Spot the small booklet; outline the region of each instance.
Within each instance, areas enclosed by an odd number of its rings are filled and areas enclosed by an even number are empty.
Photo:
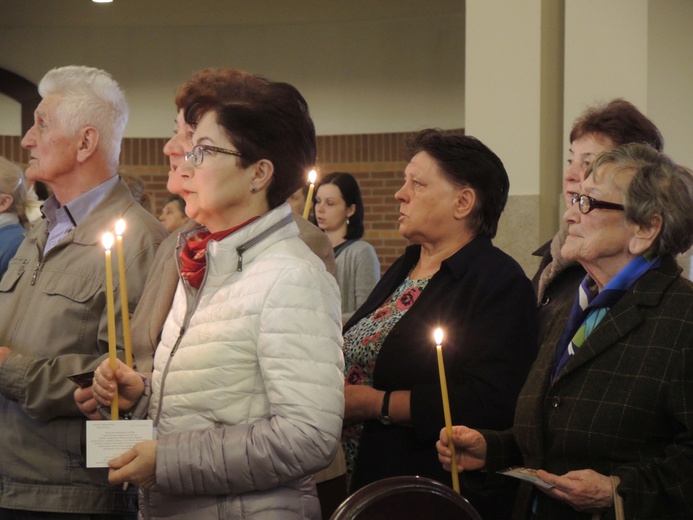
[[[153,420],[120,420],[114,421],[102,420],[86,421],[87,447],[86,468],[108,467],[108,461],[128,451],[136,444],[142,441],[154,439]]]
[[[85,372],[74,374],[67,376],[70,380],[76,384],[81,388],[87,388],[92,386],[93,379],[94,375],[94,370]]]
[[[528,468],[518,467],[511,467],[500,471],[498,473],[508,476],[520,479],[521,480],[527,481],[539,487],[546,489],[550,489],[555,486],[544,481],[537,476],[537,470]]]

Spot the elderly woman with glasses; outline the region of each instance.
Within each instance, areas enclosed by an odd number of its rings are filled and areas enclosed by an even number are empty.
[[[616,98],[607,103],[589,107],[574,121],[569,136],[570,145],[567,166],[563,173],[563,195],[567,207],[571,205],[571,198],[579,188],[587,170],[600,153],[631,142],[646,143],[660,151],[663,151],[664,142],[658,127],[632,104],[624,99]],[[553,237],[532,254],[541,258],[540,264],[532,280],[536,292],[539,315],[539,342],[543,341],[550,326],[556,316],[570,308],[579,285],[586,273],[582,266],[576,261],[565,259],[560,253],[567,236],[567,225],[564,223]]]
[[[120,410],[141,418],[146,410],[158,430],[156,440],[143,442],[111,462],[110,483],[131,482],[143,489],[139,505],[143,518],[200,519],[320,519],[320,509],[312,474],[328,465],[338,449],[344,407],[341,344],[341,313],[338,287],[320,259],[301,240],[286,198],[301,186],[316,157],[316,134],[305,100],[292,85],[270,82],[258,76],[244,75],[235,79],[238,94],[221,102],[217,96],[195,95],[185,105],[185,121],[193,127],[192,148],[178,169],[187,214],[202,226],[180,234],[179,247],[181,278],[155,354],[151,381],[121,364],[114,375],[106,362],[96,371],[93,388],[95,399],[107,406],[118,391]]]
[[[590,519],[594,513],[604,518],[652,519],[693,517],[693,297],[693,283],[683,278],[674,257],[693,245],[693,175],[647,145],[631,144],[600,154],[587,174],[564,217],[569,231],[561,252],[564,258],[577,260],[587,271],[569,314],[559,316],[550,330],[519,398],[513,429],[504,432],[478,431],[461,426],[453,428],[459,469],[494,471],[518,464],[535,470],[535,486],[523,482],[513,518],[560,519]],[[439,458],[447,467],[451,457],[444,431],[438,443]]]

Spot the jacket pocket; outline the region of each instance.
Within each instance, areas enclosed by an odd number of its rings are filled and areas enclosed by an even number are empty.
[[[80,469],[86,467],[86,423],[82,421],[68,421],[64,429],[63,449],[67,458],[68,462],[70,468]]]
[[[40,309],[34,309],[40,314],[47,330],[70,330],[70,335],[63,337],[49,338],[53,343],[50,348],[52,355],[69,354],[85,354],[96,357],[106,350],[106,343],[99,342],[102,323],[101,319],[106,307],[104,285],[91,277],[72,272],[44,272],[39,275],[36,289],[42,293]]]
[[[53,296],[57,295],[62,296],[78,303],[85,303],[91,300],[102,287],[101,283],[77,274],[69,273],[61,273],[60,276],[52,276],[46,283],[43,289],[46,294]]]
[[[24,274],[28,265],[28,260],[24,258],[13,258],[10,262],[6,271],[6,272],[0,281],[0,293],[9,293],[13,291],[17,284]]]

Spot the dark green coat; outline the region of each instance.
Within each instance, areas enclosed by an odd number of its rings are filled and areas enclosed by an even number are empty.
[[[560,475],[573,470],[591,469],[605,475],[617,475],[622,479],[617,491],[624,497],[627,519],[693,518],[693,284],[680,276],[681,270],[672,257],[666,257],[659,268],[647,273],[620,299],[569,362],[556,382],[549,385],[555,349],[566,322],[566,316],[559,317],[551,328],[519,398],[512,430],[502,433],[484,432],[488,445],[488,469],[497,469],[518,463]],[[578,513],[569,506],[538,492],[538,519],[589,519],[591,515]],[[523,484],[515,518],[525,518],[533,486]],[[614,518],[613,509],[603,518]]]

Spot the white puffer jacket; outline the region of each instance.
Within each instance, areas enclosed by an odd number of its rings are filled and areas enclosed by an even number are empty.
[[[300,239],[288,205],[284,204],[219,242],[210,242],[207,249],[207,274],[199,292],[180,282],[155,355],[149,415],[158,426],[157,483],[140,506],[144,518],[277,519],[321,518],[311,474],[327,466],[336,453],[341,433],[344,404],[339,290],[333,277],[326,272],[323,264]]]

